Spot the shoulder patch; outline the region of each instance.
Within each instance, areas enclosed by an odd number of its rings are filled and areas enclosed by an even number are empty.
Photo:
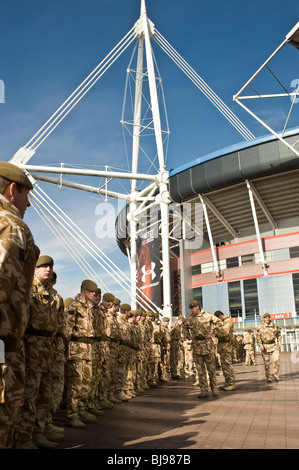
[[[74,315],[74,310],[69,310],[68,313],[70,315]]]

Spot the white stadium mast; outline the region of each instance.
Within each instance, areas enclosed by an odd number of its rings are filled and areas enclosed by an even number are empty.
[[[153,39],[246,140],[250,140],[255,137],[232,112],[203,80],[173,48],[157,30],[147,15],[145,0],[141,0],[140,17],[133,27],[105,58],[74,91],[31,139],[27,144],[19,149],[10,161],[27,170],[35,186],[32,205],[74,258],[85,274],[93,277],[101,287],[101,279],[78,251],[78,245],[108,273],[113,269],[112,277],[131,297],[131,305],[134,310],[139,303],[146,309],[154,310],[166,316],[172,317],[169,243],[169,193],[168,172],[166,171],[157,84],[151,41]],[[132,141],[132,172],[84,170],[76,168],[32,165],[27,164],[39,147],[69,113],[136,38],[138,42],[138,52],[135,85],[134,110]],[[37,184],[37,180],[44,181],[98,194],[125,200],[129,206],[128,219],[130,230],[130,248],[129,255],[131,270],[131,279],[126,278],[101,250],[73,223]],[[137,229],[140,215],[152,205],[158,206],[160,213],[161,241],[161,262],[163,273],[163,309],[156,305],[137,288]],[[142,100],[145,75],[147,77],[149,89],[151,117],[151,125],[154,130],[155,142],[159,165],[157,174],[145,174],[138,171],[139,164],[140,138],[144,128],[142,124]],[[126,179],[131,181],[131,189],[129,194],[110,191],[106,188],[99,188],[63,180],[62,175],[92,176],[116,179]],[[137,189],[137,181],[147,182],[148,186],[141,190]],[[45,175],[45,173],[60,175],[59,179]],[[144,72],[144,51],[146,68]]]

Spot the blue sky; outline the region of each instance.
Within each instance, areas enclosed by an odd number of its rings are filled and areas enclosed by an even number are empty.
[[[0,104],[0,160],[9,160],[19,148],[25,144],[94,68],[125,35],[139,18],[141,0],[53,0],[47,3],[36,0],[5,0],[0,5],[0,79],[5,83],[5,102]],[[299,5],[297,0],[289,0],[285,6],[278,0],[227,1],[171,0],[146,0],[148,16],[158,30],[233,111],[256,137],[266,134],[265,130],[233,101],[233,96],[282,41],[299,19]],[[126,72],[133,50],[131,46],[43,144],[38,149],[30,164],[66,164],[97,168],[109,165],[113,168],[128,169],[122,130],[120,123],[126,77]],[[200,156],[242,141],[242,137],[211,104],[157,45],[153,45],[163,83],[169,124],[171,132],[167,156],[167,170],[175,168]],[[118,249],[114,238],[99,239],[94,231],[100,218],[98,205],[104,203],[103,199],[91,194],[68,189],[60,190],[56,185],[38,183],[54,200],[127,275],[129,271],[127,259]],[[55,269],[58,275],[57,289],[63,297],[74,296],[85,276],[31,207],[24,216],[43,254],[51,254],[55,261]],[[295,49],[290,46],[280,59],[274,62],[274,72],[289,89],[291,80],[299,78],[298,59]],[[278,130],[282,126],[290,105],[281,107],[276,100],[258,110],[261,116]],[[127,302],[129,296],[103,272],[102,276],[110,290]],[[264,80],[273,92],[278,90],[277,85],[268,74]],[[80,183],[93,184],[88,178],[81,178]],[[121,191],[121,187],[113,183],[110,189]],[[117,202],[108,200],[117,213]],[[264,83],[260,81],[258,91],[264,92]],[[291,120],[291,128],[299,123]],[[110,220],[111,228],[115,222]]]

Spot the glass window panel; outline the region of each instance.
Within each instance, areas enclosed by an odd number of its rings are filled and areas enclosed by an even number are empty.
[[[299,314],[299,273],[294,273],[292,274],[293,282],[294,293],[295,307],[297,315]]]
[[[209,263],[205,263],[201,265],[201,273],[205,273],[212,272],[213,270],[213,263],[211,262]]]
[[[270,251],[268,252],[264,252],[264,258],[266,262],[268,262],[272,261],[272,252]],[[261,255],[260,253],[256,253],[255,256],[255,264],[257,264],[261,263]]]
[[[242,266],[246,265],[250,265],[255,263],[255,255],[253,254],[247,254],[249,255],[245,255],[241,256],[241,262]]]
[[[255,315],[259,315],[259,307],[258,296],[257,283],[257,279],[253,278],[255,279],[251,279],[245,280],[243,282],[244,296],[245,308],[245,312],[246,318],[255,318]]]
[[[235,317],[242,316],[242,307],[241,290],[240,281],[236,281],[232,282],[229,282],[228,285],[229,308],[229,309],[231,317]]]
[[[237,267],[239,266],[239,261],[238,257],[231,257],[233,258],[228,258],[226,261],[226,263],[227,269]]]
[[[226,260],[224,259],[220,260],[219,261],[219,269],[222,270],[226,269]]]
[[[202,274],[201,273],[201,265],[199,264],[200,265],[196,265],[191,267],[192,275]]]
[[[192,289],[193,296],[193,300],[197,300],[202,307],[203,302],[202,301],[202,287],[197,287]]]
[[[291,258],[290,257],[290,253],[289,248],[284,248],[286,249],[274,250],[272,252],[272,260],[275,261],[283,260]]]
[[[299,257],[299,246],[295,246],[297,247],[292,247],[289,249],[290,253],[290,258],[292,258]]]

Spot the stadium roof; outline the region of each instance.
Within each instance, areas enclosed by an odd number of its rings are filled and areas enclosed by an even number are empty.
[[[170,194],[173,201],[180,203],[200,194],[227,187],[243,182],[249,178],[257,178],[279,173],[290,170],[299,169],[299,158],[287,147],[271,134],[263,137],[240,143],[198,158],[174,170],[170,170]],[[299,127],[286,132],[284,138],[291,145],[295,145],[299,139]]]
[[[253,218],[253,210],[249,195],[249,188],[253,195],[255,203],[254,211],[260,227],[275,234],[280,229],[293,231],[299,227],[299,159],[290,149],[271,134],[266,136],[242,143],[217,151],[196,159],[170,172],[169,185],[171,199],[178,204],[191,203],[190,219],[188,223],[192,230],[196,229],[196,217],[195,213],[196,203],[204,202],[207,209],[208,219],[204,218],[201,230],[204,239],[208,240],[208,223],[215,244],[224,240],[228,241],[237,240],[244,237],[256,236],[256,229]],[[129,235],[127,231],[127,218],[128,206],[119,215],[116,222],[116,234],[119,247],[125,254]],[[299,127],[287,132],[284,139],[291,145],[299,144]],[[170,244],[171,258],[179,256],[178,242],[173,239]],[[170,217],[170,233],[175,222]]]

